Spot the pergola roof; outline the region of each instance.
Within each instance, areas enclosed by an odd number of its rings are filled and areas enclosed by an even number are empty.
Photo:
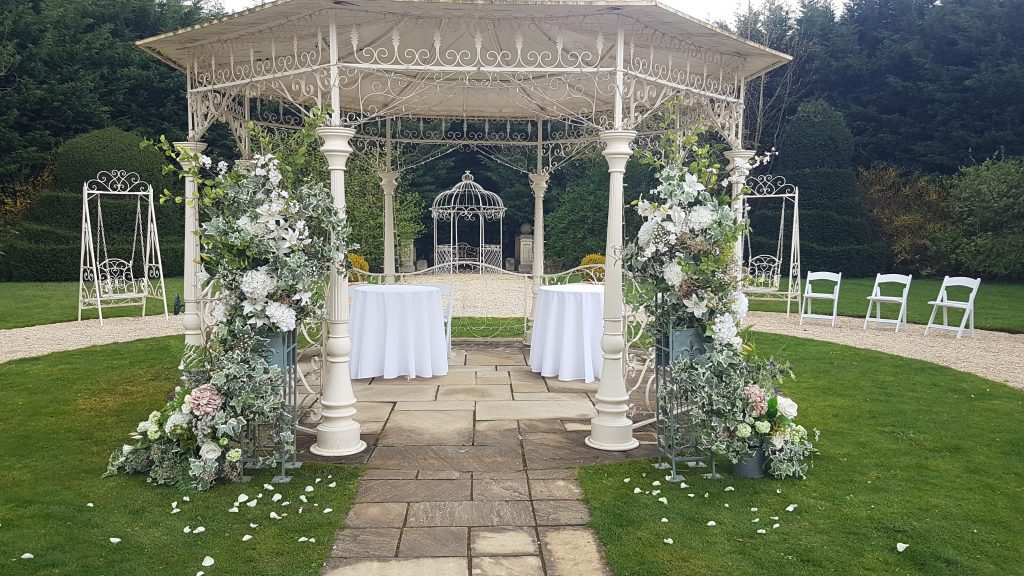
[[[302,107],[329,105],[334,95],[350,125],[381,118],[539,119],[576,120],[598,127],[610,125],[618,93],[630,126],[678,93],[737,105],[741,101],[744,82],[788,62],[791,57],[719,30],[656,0],[499,0],[495,1],[421,0],[277,0],[216,21],[139,41],[137,45],[188,74],[190,94],[210,92],[280,101]],[[617,85],[616,73],[628,76]],[[616,52],[622,34],[622,54]]]

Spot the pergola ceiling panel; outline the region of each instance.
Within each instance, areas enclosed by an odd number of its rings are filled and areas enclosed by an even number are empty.
[[[620,29],[623,33],[623,109],[630,121],[635,121],[674,94],[686,92],[725,102],[738,102],[744,80],[785,63],[789,57],[717,30],[654,0],[567,2],[553,1],[467,2],[399,0],[278,0],[215,22],[140,41],[140,46],[190,75],[190,93],[213,91],[286,101],[303,106],[329,104],[334,81],[339,86],[340,104],[350,124],[369,119],[400,116],[579,119],[597,125],[607,125],[615,103],[616,40]],[[338,51],[335,60],[331,53],[331,28]]]

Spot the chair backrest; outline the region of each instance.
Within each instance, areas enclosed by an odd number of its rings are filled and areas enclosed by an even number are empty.
[[[454,297],[454,285],[443,283],[421,283],[423,284],[416,284],[420,286],[432,287],[438,289],[440,293],[442,301],[442,305],[445,320],[450,320],[452,316]]]
[[[943,302],[957,302],[967,304],[972,303],[981,281],[980,278],[956,277],[945,276],[939,292],[938,301]],[[971,290],[966,300],[953,300],[949,298],[947,291],[951,287],[964,287]]]
[[[826,294],[829,292],[821,292],[813,290],[812,282],[817,281],[827,281],[835,283],[832,293],[838,296],[842,273],[820,272],[807,272],[807,282],[806,280],[805,292],[815,294]]]
[[[903,294],[905,297],[912,280],[912,275],[890,274],[876,274],[876,277],[872,293],[873,296],[880,296],[880,284],[900,284],[903,288]]]

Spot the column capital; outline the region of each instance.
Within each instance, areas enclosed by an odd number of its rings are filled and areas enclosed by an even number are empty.
[[[545,173],[529,173],[528,176],[532,190],[533,190],[535,198],[543,198],[549,181],[550,175]]]
[[[325,156],[330,170],[345,170],[348,159],[353,151],[349,140],[355,135],[356,130],[348,127],[328,126],[321,126],[316,129],[316,133],[323,139],[321,150]]]
[[[382,189],[385,194],[394,194],[396,188],[401,174],[399,171],[391,171],[385,170],[379,172]]]
[[[633,152],[631,144],[637,135],[637,132],[630,130],[604,130],[599,133],[601,140],[605,142],[606,146],[602,153],[607,160],[609,165],[609,170],[613,172],[620,172],[625,170],[626,163],[631,156]]]
[[[726,169],[733,173],[738,170],[749,172],[749,161],[756,155],[756,151],[752,150],[737,149],[724,152],[724,156],[729,160],[729,164]]]
[[[206,149],[207,145],[206,143],[197,141],[181,141],[171,143],[176,150],[187,152],[192,155],[199,155]],[[183,160],[179,158],[179,162],[184,170],[188,171],[191,167],[191,162],[187,160]]]

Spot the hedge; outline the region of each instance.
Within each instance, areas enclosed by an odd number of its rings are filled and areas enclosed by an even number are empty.
[[[80,263],[80,246],[77,242],[73,244],[41,244],[24,240],[19,238],[0,246],[0,281],[75,281],[79,279]],[[183,243],[179,241],[160,243],[164,277],[183,276],[184,261]],[[123,258],[127,260],[131,253],[131,247],[127,244],[108,245],[110,256]],[[136,254],[137,274],[141,274],[142,255]]]
[[[53,177],[57,190],[67,192],[80,192],[84,182],[95,177],[99,171],[124,170],[138,173],[143,180],[151,184],[158,196],[163,189],[174,185],[174,177],[163,174],[163,167],[166,163],[166,158],[161,152],[153,148],[140,148],[143,137],[117,128],[105,128],[80,135],[67,141],[54,151],[51,160]]]

